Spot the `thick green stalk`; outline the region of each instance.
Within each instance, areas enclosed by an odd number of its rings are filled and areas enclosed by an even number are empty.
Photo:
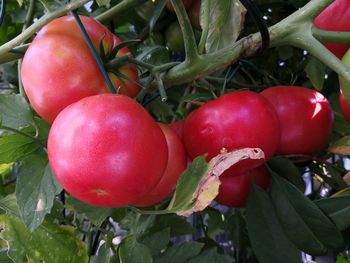
[[[185,50],[186,58],[186,62],[188,63],[192,63],[198,59],[199,55],[196,42],[194,33],[188,16],[183,3],[181,0],[171,0],[172,3],[175,11],[183,34]]]
[[[27,40],[45,25],[49,22],[56,18],[65,14],[68,12],[78,8],[82,6],[86,3],[90,1],[88,0],[77,0],[71,2],[56,10],[50,13],[43,15],[40,19],[30,26],[18,36],[6,43],[1,46],[0,47],[0,57],[1,57],[7,54],[12,48],[16,47]]]
[[[312,33],[315,38],[321,42],[326,43],[326,42],[331,43],[341,43],[350,44],[350,32],[338,32],[323,30],[321,30],[315,27],[312,27]]]

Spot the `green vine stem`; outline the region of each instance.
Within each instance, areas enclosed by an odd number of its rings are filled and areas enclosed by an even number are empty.
[[[44,15],[36,22],[30,26],[18,36],[6,43],[1,46],[0,47],[0,57],[2,57],[8,53],[11,49],[16,47],[27,40],[45,25],[49,22],[56,18],[65,14],[68,12],[78,8],[82,6],[86,3],[90,1],[88,0],[77,0],[71,2],[60,8],[50,13],[48,13]]]
[[[188,16],[183,3],[181,0],[171,0],[172,3],[179,22],[184,38],[184,43],[186,58],[187,63],[192,63],[197,60],[199,56],[194,33]]]
[[[311,30],[314,37],[321,42],[327,42],[332,43],[332,42],[349,44],[350,42],[350,32],[338,32],[323,30],[317,28],[313,26]]]
[[[31,0],[29,1],[28,10],[25,19],[25,21],[22,28],[22,32],[25,31],[32,22],[34,14],[35,0]],[[18,66],[18,82],[19,92],[25,99],[26,97],[24,89],[22,82],[21,76],[20,71],[21,73],[22,59],[20,59],[19,58],[17,68]]]
[[[148,0],[126,0],[122,1],[113,7],[95,17],[95,19],[96,19],[103,22],[112,18],[117,14],[121,12],[129,9],[138,6],[147,1]]]

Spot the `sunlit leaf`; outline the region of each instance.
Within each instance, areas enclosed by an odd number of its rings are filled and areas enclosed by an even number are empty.
[[[22,161],[19,169],[17,182],[16,183],[16,197],[21,216],[24,222],[32,232],[34,230],[43,222],[46,214],[50,212],[53,205],[54,198],[62,189],[61,187],[53,175],[46,158],[38,155],[31,155]]]

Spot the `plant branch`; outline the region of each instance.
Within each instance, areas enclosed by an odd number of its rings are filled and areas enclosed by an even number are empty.
[[[186,55],[186,61],[189,63],[193,63],[199,56],[194,33],[188,16],[183,3],[181,0],[171,0],[180,25],[184,40],[185,51]]]
[[[340,32],[324,30],[319,29],[313,26],[311,30],[314,37],[321,42],[337,43],[341,43],[350,44],[350,32]]]
[[[16,47],[27,40],[45,25],[49,22],[56,18],[65,14],[68,12],[78,8],[82,6],[86,3],[90,1],[88,0],[77,0],[71,2],[52,12],[44,15],[33,24],[30,26],[24,31],[13,39],[6,43],[1,46],[0,47],[0,57],[2,57],[8,53],[11,49]]]
[[[126,0],[122,1],[113,7],[109,9],[105,12],[95,17],[95,19],[99,20],[100,21],[105,21],[110,19],[114,17],[119,13],[124,11],[135,7],[138,6],[147,1],[148,0]]]

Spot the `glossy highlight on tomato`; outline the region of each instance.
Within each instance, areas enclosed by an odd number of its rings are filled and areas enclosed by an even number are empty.
[[[157,185],[165,170],[168,158],[168,149],[165,137],[159,126],[143,108],[133,100],[123,95],[101,94],[82,99],[64,109],[55,120],[50,131],[48,141],[48,150],[49,162],[54,175],[65,190],[76,198],[90,205],[109,207],[117,207],[131,205],[144,196]]]
[[[260,93],[268,99],[275,108],[279,118],[281,126],[281,139],[278,147],[277,152],[284,155],[291,154],[312,154],[316,153],[326,146],[329,138],[332,132],[333,122],[333,111],[329,102],[322,94],[314,90],[298,86],[274,86],[264,90]]]
[[[139,206],[148,206],[156,204],[168,197],[175,190],[176,184],[180,176],[187,166],[187,158],[183,144],[181,140],[174,130],[167,125],[159,123],[159,125],[163,132],[165,136],[167,142],[168,148],[168,160],[166,168],[160,180],[156,186],[148,193],[137,202],[132,205]]]
[[[263,165],[248,171],[244,172],[230,176],[220,177],[220,182],[219,193],[215,200],[219,203],[226,206],[234,208],[241,208],[245,207],[247,202],[250,190],[251,184],[251,180],[250,176],[252,176],[255,183],[267,191],[271,183],[271,177],[265,165]]]
[[[248,90],[243,90],[226,94],[212,101],[207,102],[199,108],[190,113],[185,121],[183,130],[185,147],[189,156],[193,159],[197,156],[207,154],[207,161],[220,153],[224,147],[229,152],[243,147],[261,148],[265,155],[265,159],[252,160],[252,159],[243,160],[231,167],[225,174],[232,174],[251,169],[260,165],[271,157],[277,148],[280,138],[280,124],[275,110],[268,100],[259,94]]]
[[[52,123],[59,112],[72,103],[88,96],[110,92],[99,68],[73,16],[65,16],[53,20],[41,29],[30,45],[24,56],[21,71],[21,75],[25,91],[32,106],[37,113],[47,122]],[[120,42],[119,38],[110,32],[107,28],[97,21],[90,17],[80,16],[81,20],[96,50],[99,52],[102,45],[105,54],[110,54],[115,46]],[[110,73],[114,86],[122,93],[133,97],[138,93],[139,89],[135,83],[127,80],[122,80],[118,77],[114,76]],[[120,72],[137,82],[138,82],[136,67],[128,65],[118,69]],[[128,53],[128,49],[124,49],[120,50],[118,56]]]

